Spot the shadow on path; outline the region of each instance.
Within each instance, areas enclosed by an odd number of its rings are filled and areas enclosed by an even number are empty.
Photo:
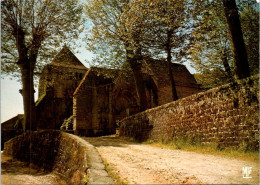
[[[1,173],[2,175],[6,174],[10,174],[10,173],[14,175],[31,174],[29,175],[37,176],[46,175],[50,173],[51,172],[47,172],[42,169],[39,168],[34,165],[24,162],[22,162],[12,158],[13,157],[9,157],[2,154],[1,157]]]
[[[22,162],[5,155],[1,152],[1,184],[65,184],[65,181],[57,174],[52,172],[46,171],[43,169],[31,164],[24,162]]]

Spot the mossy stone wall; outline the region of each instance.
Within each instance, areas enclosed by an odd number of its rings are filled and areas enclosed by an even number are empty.
[[[81,180],[86,179],[88,166],[87,161],[87,154],[88,148],[80,140],[74,139],[77,137],[63,132],[53,130],[47,130],[45,131],[28,132],[12,139],[5,143],[4,152],[6,155],[10,155],[19,160],[31,163],[43,168],[48,171],[56,171],[64,177],[68,184],[86,184]]]
[[[185,138],[191,141],[198,141],[204,144],[215,142],[217,142],[220,147],[227,147],[231,146],[238,147],[243,147],[247,150],[258,150],[259,142],[259,76],[254,76],[243,80],[228,84],[203,92],[163,105],[129,117],[121,121],[120,126],[120,135],[122,136],[133,137],[139,140],[156,140],[171,141],[180,138]]]

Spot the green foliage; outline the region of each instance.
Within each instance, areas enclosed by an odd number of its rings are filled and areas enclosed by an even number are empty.
[[[15,74],[21,77],[23,87],[22,91],[24,110],[24,130],[35,130],[37,126],[36,117],[36,113],[34,97],[34,77],[48,61],[51,53],[55,52],[60,43],[60,39],[70,38],[67,41],[78,36],[80,29],[79,29],[81,18],[82,8],[78,5],[78,1],[72,0],[59,0],[55,1],[43,0],[3,0],[1,3],[1,21],[2,25],[1,34],[1,51],[3,58],[1,61],[2,66],[2,70],[9,74]],[[20,72],[18,69],[19,66]]]
[[[173,149],[196,152],[199,153],[215,155],[226,157],[241,159],[251,161],[255,161],[253,162],[259,161],[259,152],[254,150],[248,150],[245,148],[249,148],[241,143],[239,147],[238,148],[230,147],[224,147],[226,148],[221,147],[217,141],[208,143],[209,144],[203,144],[198,140],[200,139],[195,139],[179,137],[178,139],[175,139],[171,141],[165,142],[161,141],[147,141],[142,144],[146,144],[158,147]]]
[[[196,69],[200,74],[208,73],[208,71],[212,71],[213,75],[217,73],[213,72],[221,70],[227,72],[223,62],[227,62],[233,72],[232,62],[233,58],[231,48],[231,38],[228,29],[228,27],[224,12],[222,1],[194,1],[194,7],[192,12],[192,16],[194,21],[193,25],[194,29],[193,28],[191,47],[188,52],[190,53],[191,58],[191,62],[192,67]],[[254,1],[244,1],[242,2],[236,2],[239,8],[241,23],[242,28],[247,51],[248,55],[248,59],[251,73],[254,74],[258,73],[259,69],[258,66],[259,62],[258,45],[259,39],[258,28],[259,30],[258,15],[258,4]],[[228,75],[224,75],[221,73],[220,79]],[[212,87],[215,85],[213,81]]]
[[[20,77],[20,72],[18,68],[17,62],[22,51],[21,48],[22,37],[17,33],[24,32],[24,47],[28,52],[28,56],[30,59],[35,58],[37,61],[35,67],[34,73],[38,75],[45,63],[50,62],[50,59],[54,57],[61,43],[72,43],[74,38],[77,38],[79,33],[81,32],[83,28],[81,20],[82,8],[79,6],[78,1],[72,0],[59,0],[57,1],[41,0],[36,1],[32,0],[26,0],[22,1],[16,0],[3,0],[1,3],[2,14],[1,19],[2,24],[1,33],[1,51],[2,55],[1,62],[1,67],[3,74],[11,74],[16,77]]]
[[[88,49],[92,51],[96,56],[93,61],[92,65],[101,66],[114,69],[120,67],[124,61],[126,54],[125,56],[124,44],[126,36],[126,32],[123,28],[125,27],[123,23],[120,18],[122,14],[128,7],[127,1],[119,0],[121,1],[99,0],[88,0],[85,7],[87,18],[91,20],[93,24],[90,34],[87,38]]]
[[[81,181],[81,184],[87,184],[89,179],[89,174],[86,174]]]
[[[173,1],[149,0],[140,1],[136,0],[131,2],[129,11],[124,13],[123,19],[125,21],[130,34],[130,38],[133,40],[137,39],[137,44],[141,46],[142,50],[142,54],[146,56],[160,58],[165,57],[166,51],[167,35],[170,30],[172,34],[170,48],[172,48],[171,52],[175,59],[181,60],[183,56],[184,52],[183,51],[186,45],[184,41],[187,37],[188,33],[183,30],[187,22],[186,17],[185,7],[188,1],[181,1],[177,0]]]
[[[116,185],[121,185],[130,184],[128,183],[127,183],[126,179],[123,180],[118,174],[114,172],[114,170],[109,164],[107,161],[103,160],[104,166],[105,164],[105,169],[110,177],[113,179]]]
[[[223,60],[227,61],[230,66],[232,61],[231,45],[229,33],[227,24],[223,9],[222,1],[212,1],[207,3],[206,4],[206,8],[199,13],[200,14],[196,13],[200,7],[195,8],[193,14],[195,21],[194,25],[194,30],[192,34],[193,37],[191,47],[188,52],[191,54],[192,67],[196,69],[198,72],[203,73],[204,70],[210,70],[218,68],[224,69]],[[203,6],[206,2],[196,2],[198,6]]]
[[[251,74],[258,74],[259,72],[259,4],[253,4],[253,5],[249,5],[244,7],[242,11],[240,16],[242,29],[246,47],[248,56],[248,60]],[[252,6],[256,5],[256,7]]]
[[[231,79],[233,69],[232,64],[233,58],[231,48],[231,41],[222,1],[174,1],[148,0],[118,1],[98,0],[100,1],[89,0],[86,6],[86,13],[88,17],[93,23],[93,27],[91,30],[91,37],[88,38],[89,49],[97,54],[93,64],[100,65],[104,65],[114,68],[120,68],[126,57],[134,57],[134,53],[126,53],[126,50],[137,50],[139,47],[143,56],[159,58],[165,58],[166,54],[165,49],[165,45],[167,41],[167,31],[172,30],[173,34],[171,46],[171,53],[176,61],[180,61],[185,58],[191,57],[191,65],[200,73],[207,78],[211,75],[210,80],[203,81],[201,76],[200,81],[206,88],[214,87],[231,81]],[[258,33],[257,8],[254,7],[256,3],[249,1],[238,4],[241,15],[241,19],[251,70],[254,74],[258,72]]]
[[[142,1],[138,0],[130,1],[89,0],[85,7],[87,16],[93,23],[90,36],[87,38],[88,48],[96,54],[96,57],[93,62],[94,65],[100,65],[115,68],[121,67],[127,57],[134,58],[136,50],[141,49],[141,55],[146,56],[160,58],[165,57],[165,44],[167,41],[167,32],[172,29],[173,35],[171,47],[174,57],[180,59],[183,57],[186,44],[185,39],[189,34],[183,31],[184,26],[187,21],[186,19],[185,4],[188,1],[174,1],[148,0]],[[125,51],[133,51],[128,53]]]
[[[198,73],[194,74],[194,76],[197,82],[203,86],[201,87],[208,89],[216,87],[230,82],[227,74],[223,69],[219,68],[215,68],[212,70],[205,70],[201,73]]]

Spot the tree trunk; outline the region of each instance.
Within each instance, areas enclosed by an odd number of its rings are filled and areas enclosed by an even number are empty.
[[[242,32],[241,25],[235,0],[223,0],[224,9],[228,24],[230,33],[232,38],[232,50],[234,58],[234,67],[235,77],[239,79],[245,78],[250,76],[247,54]]]
[[[134,78],[137,92],[138,97],[139,101],[140,110],[143,111],[147,109],[148,109],[147,97],[146,94],[143,78],[141,71],[141,64],[140,64],[135,61],[131,61],[130,63]]]
[[[34,98],[34,94],[33,75],[33,66],[31,66],[29,61],[24,61],[24,63],[23,65],[19,65],[21,70],[22,78],[22,83],[23,87],[22,92],[24,108],[24,124],[23,126],[24,130],[36,130],[37,125],[36,124],[36,111]]]
[[[127,61],[129,64],[132,70],[137,92],[138,99],[139,101],[140,110],[143,111],[147,109],[148,109],[148,105],[146,93],[144,83],[143,77],[141,71],[141,63],[139,62],[137,57],[132,58],[128,56],[131,52],[132,51],[127,50],[126,53],[127,53]]]
[[[179,100],[178,99],[177,91],[176,89],[175,82],[172,71],[171,64],[172,64],[171,61],[172,57],[171,56],[171,46],[172,32],[170,31],[168,31],[167,36],[166,50],[167,54],[167,59],[168,71],[171,85],[172,97],[173,101]]]
[[[232,79],[232,74],[231,69],[228,62],[227,56],[225,53],[222,58],[222,60],[225,71],[226,72],[228,76],[231,80],[232,82],[233,77]]]
[[[34,98],[34,92],[33,73],[34,69],[36,60],[36,57],[30,59],[28,56],[28,49],[25,44],[25,33],[20,26],[16,25],[13,29],[13,35],[16,39],[16,46],[19,54],[19,58],[17,62],[17,64],[19,67],[21,71],[22,83],[22,87],[23,85],[22,91],[24,110],[24,116],[23,129],[26,130],[36,130],[37,126],[36,125],[36,112]]]

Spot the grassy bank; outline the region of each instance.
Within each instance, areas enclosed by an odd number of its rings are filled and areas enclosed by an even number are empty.
[[[102,160],[105,166],[105,169],[110,177],[114,180],[115,184],[120,185],[125,185],[130,183],[127,183],[127,181],[123,179],[117,174],[113,168],[113,167],[110,166],[108,162],[103,159]]]
[[[217,143],[212,143],[205,145],[203,145],[197,142],[193,143],[192,144],[188,142],[183,140],[166,142],[158,141],[157,142],[151,141],[147,141],[142,143],[142,144],[146,144],[152,146],[164,148],[173,149],[188,151],[205,154],[215,155],[243,160],[257,162],[259,162],[259,151],[250,151],[246,150],[242,145],[238,148],[230,147],[222,148],[221,149]]]
[[[114,135],[110,137],[117,137],[121,140],[129,142],[131,142],[139,144],[144,144],[156,147],[171,149],[176,150],[181,150],[188,151],[205,154],[216,155],[224,157],[235,158],[235,159],[244,160],[248,161],[259,162],[259,151],[255,151],[249,150],[246,146],[241,143],[239,148],[229,147],[221,148],[217,142],[215,143],[211,143],[206,145],[202,145],[199,140],[192,141],[190,140],[180,139],[176,141],[170,141],[166,142],[162,140],[158,141],[154,141],[150,140],[145,142],[140,143],[133,138],[127,137],[119,137],[115,135]]]

